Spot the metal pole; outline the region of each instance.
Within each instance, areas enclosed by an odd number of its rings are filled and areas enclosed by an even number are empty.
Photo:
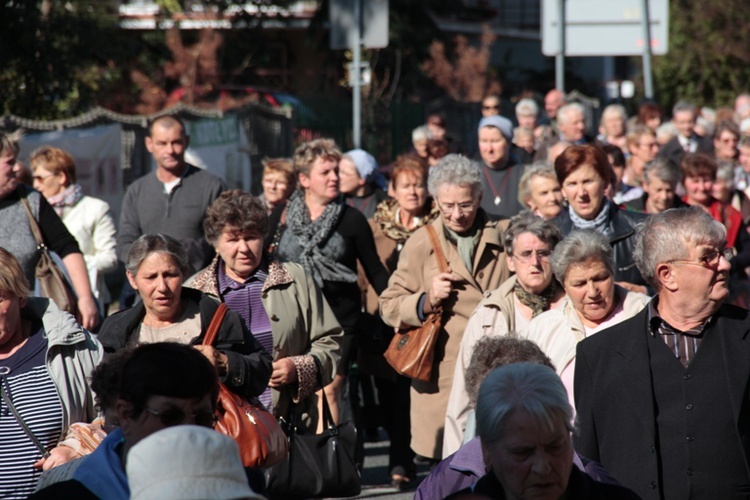
[[[361,12],[361,0],[354,0],[354,7],[355,41],[353,49],[353,68],[352,73],[353,81],[353,100],[352,104],[353,112],[353,144],[354,148],[360,148],[361,140],[361,114],[360,110],[361,100],[361,32],[362,25]]]
[[[557,18],[558,20],[559,52],[555,57],[555,67],[556,83],[555,88],[564,93],[565,89],[564,61],[565,55],[565,0],[557,0],[558,14]]]
[[[644,46],[643,55],[643,69],[644,77],[645,97],[649,99],[653,98],[654,94],[651,65],[651,48],[650,25],[649,4],[648,0],[641,0],[642,16],[642,22]]]

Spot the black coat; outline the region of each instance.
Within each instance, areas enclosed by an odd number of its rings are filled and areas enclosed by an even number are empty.
[[[686,153],[679,141],[678,137],[674,137],[664,145],[659,152],[658,156],[669,160],[679,167],[682,159]],[[696,134],[697,145],[696,152],[713,155],[714,151],[713,143],[710,138],[698,136]]]
[[[272,358],[246,328],[245,323],[235,311],[228,310],[213,346],[228,357],[227,375],[219,380],[231,390],[246,397],[258,396],[266,389],[272,372]],[[97,337],[103,346],[106,353],[112,353],[128,345],[131,336],[140,330],[145,313],[144,302],[140,301],[132,307],[106,318]],[[193,341],[194,345],[201,344],[209,324],[220,303],[211,297],[191,288],[182,287],[181,299],[198,303],[200,312],[201,335]]]
[[[648,214],[619,209],[612,203],[609,215],[609,226],[611,231],[608,237],[614,253],[615,273],[615,281],[623,281],[638,285],[647,285],[636,266],[633,257],[633,251],[635,244],[635,236],[636,226],[646,218]],[[557,217],[551,220],[560,230],[565,237],[575,229],[567,209],[564,208]]]
[[[648,499],[670,498],[669,492],[662,492],[662,480],[659,476],[660,467],[679,458],[667,456],[657,449],[659,441],[656,419],[660,406],[654,395],[648,333],[649,307],[634,317],[583,340],[577,347],[574,389],[578,432],[574,436],[575,448],[579,453],[602,464],[610,474],[642,497]],[[716,407],[715,412],[724,407],[731,408],[731,414],[715,416],[733,430],[719,443],[701,441],[701,430],[690,446],[696,446],[695,463],[696,468],[728,469],[729,464],[701,463],[700,447],[739,446],[745,463],[731,465],[749,470],[744,484],[729,494],[727,479],[698,473],[692,480],[700,483],[703,491],[717,491],[711,498],[750,498],[750,396],[749,392],[750,364],[749,311],[725,304],[715,314],[704,335],[704,340],[710,336],[716,342],[709,351],[701,352],[706,344],[701,344],[696,360],[714,365],[713,376],[693,379],[693,383],[704,399],[714,401],[714,394],[728,392],[729,405]],[[720,455],[729,460],[728,453]],[[685,444],[684,437],[677,444]]]

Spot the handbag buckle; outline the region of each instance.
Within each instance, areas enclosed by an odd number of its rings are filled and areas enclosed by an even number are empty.
[[[397,350],[402,350],[407,344],[409,340],[409,334],[407,333],[402,336],[397,345]]]

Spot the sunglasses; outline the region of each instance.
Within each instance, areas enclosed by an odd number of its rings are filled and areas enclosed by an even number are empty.
[[[175,407],[171,407],[163,410],[158,410],[145,406],[145,411],[158,418],[165,427],[169,427],[184,424],[188,418],[188,415],[181,409]],[[189,415],[195,425],[201,426],[209,428],[213,428],[216,422],[216,417],[213,412],[203,410]]]

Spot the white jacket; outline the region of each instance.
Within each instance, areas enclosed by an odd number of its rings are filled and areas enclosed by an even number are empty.
[[[111,302],[111,297],[104,280],[104,275],[116,269],[118,262],[116,254],[115,225],[109,205],[102,200],[88,196],[83,196],[74,207],[66,207],[63,211],[62,219],[68,230],[77,240],[86,263],[93,294],[103,304]]]

